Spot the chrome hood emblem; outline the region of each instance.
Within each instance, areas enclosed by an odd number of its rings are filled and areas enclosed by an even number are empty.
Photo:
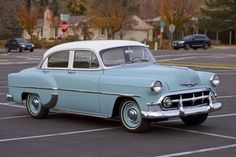
[[[189,83],[184,83],[180,85],[182,86],[193,87],[197,85],[199,83],[195,82],[187,82]]]

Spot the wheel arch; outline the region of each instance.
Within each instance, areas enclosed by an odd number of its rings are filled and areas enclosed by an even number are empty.
[[[115,118],[119,116],[119,109],[122,101],[123,102],[125,100],[132,100],[136,102],[138,102],[134,99],[136,98],[131,97],[121,96],[117,98],[114,104],[112,115],[112,118]]]
[[[28,92],[23,92],[21,96],[22,102],[26,101],[29,94],[32,94]]]

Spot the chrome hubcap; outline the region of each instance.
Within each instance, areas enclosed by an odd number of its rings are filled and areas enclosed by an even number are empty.
[[[134,109],[130,109],[128,112],[128,117],[132,120],[134,121],[137,120],[137,115],[138,117],[137,111]]]
[[[37,109],[38,108],[40,104],[38,99],[36,98],[32,100],[32,105]]]

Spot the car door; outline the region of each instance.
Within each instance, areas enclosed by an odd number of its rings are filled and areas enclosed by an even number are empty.
[[[70,51],[68,50],[63,50],[65,51],[61,51],[55,52],[52,54],[45,60],[43,65],[42,66],[42,73],[43,77],[47,78],[48,82],[51,86],[47,88],[55,89],[52,91],[50,91],[52,95],[52,93],[57,93],[58,95],[58,100],[56,106],[56,108],[61,108],[66,109],[67,105],[67,98],[68,92],[66,91],[68,82],[66,77],[68,73],[69,67],[69,61]]]
[[[193,38],[193,42],[192,46],[195,47],[201,47],[201,43],[202,45],[201,41],[201,37],[199,36],[194,36]]]
[[[88,114],[98,115],[100,114],[99,97],[99,82],[100,76],[104,73],[102,72],[104,71],[100,70],[98,61],[97,57],[94,52],[87,50],[76,50],[75,52],[74,50],[71,60],[73,60],[73,62],[71,66],[71,70],[67,72],[66,77],[67,81],[67,85],[65,90],[69,91],[68,92],[67,96],[68,100],[67,104],[69,109]]]
[[[14,39],[12,39],[11,45],[11,49],[14,50],[16,50],[18,46],[17,45],[17,41]]]

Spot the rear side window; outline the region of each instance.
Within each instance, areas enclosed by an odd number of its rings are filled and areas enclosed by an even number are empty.
[[[85,50],[78,50],[80,51],[75,51],[74,61],[73,68],[77,68],[90,69],[95,69],[99,67],[99,65],[98,60],[96,56],[93,52]]]
[[[51,55],[48,59],[48,67],[57,68],[66,68],[68,67],[69,57],[69,51],[59,51],[61,52],[57,52]]]

